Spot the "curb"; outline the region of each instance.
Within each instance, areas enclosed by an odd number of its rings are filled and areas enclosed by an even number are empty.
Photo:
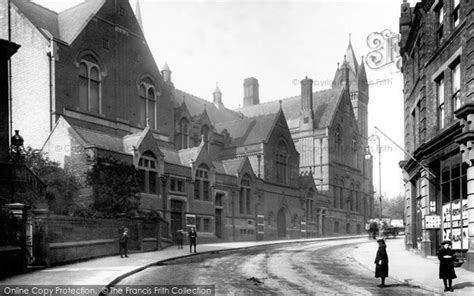
[[[185,255],[172,257],[161,260],[151,263],[145,265],[125,273],[119,276],[106,285],[105,288],[109,289],[117,284],[122,280],[134,274],[144,270],[150,267],[179,259],[197,256],[222,252],[230,252],[238,250],[244,250],[264,246],[269,246],[294,243],[305,242],[307,243],[317,241],[324,241],[343,240],[359,238],[365,238],[367,235],[358,235],[356,236],[333,237],[323,238],[301,239],[295,240],[283,241],[264,243],[257,245],[242,247],[226,248],[206,251],[198,253],[194,253]],[[98,295],[103,296],[107,295],[107,293],[102,292]]]

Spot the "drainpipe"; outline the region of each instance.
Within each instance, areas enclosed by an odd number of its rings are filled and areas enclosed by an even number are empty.
[[[49,32],[45,31],[48,36],[50,40],[50,44],[49,49],[47,55],[49,59],[49,109],[50,120],[49,118],[50,124],[50,132],[52,131],[55,121],[54,115],[55,107],[55,79],[54,81],[55,73],[55,60],[57,59],[56,50],[56,45],[53,39],[53,37]]]

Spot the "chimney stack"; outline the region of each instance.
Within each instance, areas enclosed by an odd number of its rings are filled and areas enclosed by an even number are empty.
[[[259,104],[259,86],[258,81],[255,77],[252,77],[244,79],[244,102],[243,106],[245,107]]]
[[[301,103],[301,107],[303,111],[309,111],[313,109],[313,103],[312,99],[313,91],[312,87],[313,85],[313,80],[308,78],[306,75],[306,79],[301,80],[301,98],[302,102]]]

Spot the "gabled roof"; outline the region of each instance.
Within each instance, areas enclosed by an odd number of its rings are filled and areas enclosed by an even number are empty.
[[[238,119],[242,117],[239,113],[228,109],[224,107],[219,109],[211,102],[204,100],[200,98],[177,89],[176,88],[174,93],[175,99],[174,101],[175,107],[179,107],[185,100],[185,104],[191,116],[193,117],[201,115],[205,109],[210,120],[213,124],[234,119]]]
[[[44,7],[29,0],[11,0],[14,5],[40,30],[46,30],[55,38],[71,44],[84,27],[103,5],[106,0],[85,0],[77,5],[59,13],[55,12]]]
[[[275,123],[276,118],[278,114],[278,109],[276,113],[268,114],[262,114],[257,117],[245,118],[238,120],[223,122],[216,125],[217,132],[221,133],[225,128],[229,133],[232,139],[229,147],[237,147],[260,143],[265,140],[267,140]]]
[[[238,158],[234,159],[222,160],[222,164],[225,170],[226,174],[235,176],[238,175],[239,172],[244,162],[244,158]]]
[[[315,126],[318,128],[324,128],[329,126],[341,94],[344,88],[338,87],[334,88],[313,93],[313,103]],[[282,108],[290,129],[298,128],[299,126],[301,103],[301,95],[288,98],[282,100]],[[242,108],[235,110],[248,117],[256,117],[270,114],[278,112],[280,105],[279,101],[272,101]],[[232,132],[227,128],[231,136]]]
[[[81,137],[86,143],[86,144],[107,150],[125,153],[129,153],[129,151],[124,151],[124,147],[122,137],[112,135],[98,131],[81,127],[76,125],[71,124],[71,126]]]

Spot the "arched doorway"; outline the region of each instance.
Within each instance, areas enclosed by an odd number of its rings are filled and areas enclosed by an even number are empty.
[[[281,208],[278,213],[277,218],[277,230],[278,236],[279,238],[283,238],[286,237],[286,217],[284,208]]]

